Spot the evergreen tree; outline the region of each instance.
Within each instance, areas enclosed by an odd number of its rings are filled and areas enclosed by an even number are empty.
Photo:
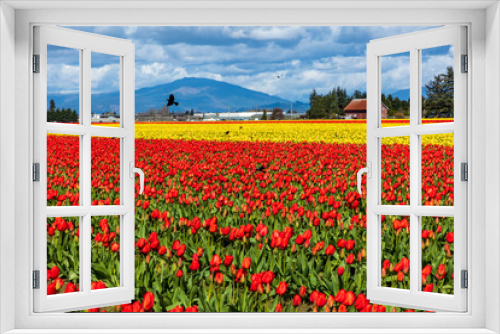
[[[366,98],[366,92],[364,92],[364,93],[359,90],[355,90],[353,94],[353,98],[356,99],[361,99]]]
[[[326,113],[325,118],[331,118],[338,117],[339,112],[336,93],[335,89],[334,89],[326,95],[324,96],[326,107]]]
[[[49,109],[48,111],[47,109],[47,122],[54,122],[54,111],[53,111]]]
[[[265,108],[261,119],[262,120],[268,120],[267,114],[267,110]]]
[[[52,98],[50,101],[50,106],[49,110],[51,111],[55,111],[56,107],[55,102]]]
[[[306,111],[306,114],[308,118],[312,118],[311,115],[312,109],[318,96],[318,95],[315,89],[314,88],[309,97],[309,103],[310,107],[309,110]]]
[[[402,104],[401,100],[397,97],[392,101],[392,106],[395,111],[398,111],[402,109]]]
[[[316,95],[314,90],[311,95],[315,94],[312,100],[312,105],[310,102],[310,107],[308,111],[307,110],[307,115],[309,119],[318,119],[327,118],[329,113],[329,106],[327,97],[317,94]]]
[[[343,109],[339,109],[338,105],[338,101],[335,89],[333,89],[328,95],[328,101],[330,117],[331,119],[335,114],[337,118],[344,113]]]
[[[436,76],[425,85],[426,97],[424,107],[425,108],[424,117],[453,117],[454,109],[453,100],[454,102],[454,74],[453,67],[448,67],[445,74],[439,74]]]
[[[74,108],[72,111],[72,120],[70,121],[74,122],[78,122],[79,120],[79,116]]]
[[[347,94],[347,91],[339,86],[338,86],[336,90],[337,100],[339,110],[344,110],[346,106],[350,103],[351,99]]]
[[[54,113],[54,121],[57,122],[62,122],[61,112],[62,111],[58,108],[57,107]]]

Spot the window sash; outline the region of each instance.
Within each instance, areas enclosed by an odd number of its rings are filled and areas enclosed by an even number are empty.
[[[129,162],[134,162],[134,46],[130,41],[56,27],[38,26],[34,28],[34,54],[40,54],[40,73],[34,74],[33,80],[34,104],[34,162],[40,162],[40,182],[34,182],[34,270],[40,270],[40,289],[34,289],[34,312],[69,311],[130,302],[134,297],[134,221],[134,179],[129,177]],[[47,89],[47,45],[55,45],[80,50],[80,125],[48,123],[46,119]],[[46,217],[80,217],[80,249],[79,292],[47,296],[47,246]],[[80,136],[80,175],[79,186],[80,206],[47,207],[47,146],[46,137],[48,133],[75,135]],[[120,287],[91,291],[91,217],[98,215],[121,215],[120,252]],[[92,51],[120,56],[120,78],[121,86],[120,107],[121,124],[119,128],[91,126],[91,55]],[[120,172],[121,198],[120,205],[104,206],[91,206],[91,136],[104,136],[120,138]]]
[[[371,41],[367,46],[367,67],[368,75],[367,94],[368,98],[367,125],[367,160],[372,165],[372,177],[367,180],[367,250],[370,255],[367,260],[367,297],[373,302],[417,309],[466,312],[467,308],[467,289],[461,289],[460,271],[467,269],[467,183],[460,180],[460,164],[467,161],[467,84],[467,75],[460,72],[461,54],[466,54],[466,27],[455,26],[434,29]],[[439,216],[454,217],[455,246],[454,251],[454,295],[447,295],[436,293],[428,293],[421,291],[421,216]],[[421,124],[421,61],[420,50],[446,45],[454,45],[454,123]],[[454,133],[454,207],[430,207],[421,205],[421,145],[420,134]],[[381,230],[380,215],[392,215],[410,215],[410,257],[412,265],[410,267],[410,290],[397,289],[380,286],[381,274]],[[380,115],[381,93],[381,56],[410,52],[410,126],[382,128]],[[410,136],[410,206],[395,206],[381,205],[381,138],[396,136]]]

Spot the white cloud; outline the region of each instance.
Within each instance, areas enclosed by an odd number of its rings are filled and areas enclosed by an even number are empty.
[[[138,26],[129,26],[124,28],[124,33],[128,36],[130,36],[136,33],[138,29]]]
[[[109,64],[99,67],[95,67],[91,69],[91,85],[92,93],[103,93],[107,92],[118,91],[120,87],[120,64]]]
[[[146,45],[136,45],[136,59],[141,62],[160,61],[164,62],[169,60],[169,55],[165,52],[165,48],[160,45],[144,44]]]
[[[147,87],[149,87],[176,80],[186,77],[188,74],[184,67],[176,67],[170,64],[166,63],[161,63],[155,62],[155,63],[136,66],[136,89]]]
[[[80,84],[80,71],[79,66],[75,65],[57,64],[47,64],[47,88],[49,92],[56,93],[64,94],[75,93],[79,92]]]
[[[425,29],[417,27],[272,27],[171,27],[181,38],[170,38],[168,27],[162,27],[156,32],[153,27],[93,27],[93,32],[125,38],[133,39],[136,45],[136,88],[148,87],[173,81],[187,76],[209,78],[226,82],[290,99],[302,99],[306,100],[312,89],[316,88],[318,92],[325,93],[338,85],[345,87],[349,92],[355,89],[366,90],[366,43],[371,39],[385,37]],[[383,76],[384,90],[392,91],[409,87],[408,68],[409,64],[400,57],[391,57],[390,61],[383,64]],[[116,68],[109,65],[92,69],[92,92],[103,92],[118,88]],[[66,83],[63,79],[63,75],[70,76],[69,72],[60,71],[49,78],[50,87],[55,91],[72,91],[78,88],[78,80],[71,79]],[[453,55],[448,52],[425,60],[423,66],[429,67],[429,73],[442,73]],[[74,75],[79,73],[77,67],[65,69]]]
[[[227,30],[229,36],[233,38],[246,38],[258,40],[274,40],[272,39],[284,40],[297,38],[304,35],[304,31],[302,27],[294,26],[264,26],[260,27],[239,27],[233,30]]]

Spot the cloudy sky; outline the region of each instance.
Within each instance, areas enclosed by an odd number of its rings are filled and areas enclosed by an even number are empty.
[[[370,40],[427,29],[423,27],[301,27],[294,26],[273,27],[100,27],[70,27],[79,30],[132,40],[136,48],[136,89],[158,85],[186,77],[203,77],[231,83],[288,99],[307,101],[312,88],[323,94],[339,84],[350,92],[356,89],[366,91],[366,45]],[[51,46],[49,50],[48,63],[49,67],[48,86],[49,93],[70,93],[78,91],[78,51]],[[118,87],[118,57],[92,54],[92,93],[116,91]],[[409,55],[402,54],[383,60],[383,92],[388,93],[409,88]],[[442,73],[452,62],[452,50],[449,46],[426,51],[423,61],[424,81],[433,74]]]

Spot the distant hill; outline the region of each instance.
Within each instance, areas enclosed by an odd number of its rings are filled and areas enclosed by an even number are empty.
[[[151,108],[161,108],[170,94],[174,94],[175,98],[180,104],[170,109],[176,112],[194,109],[194,111],[211,112],[243,111],[258,108],[270,108],[279,107],[286,111],[290,109],[290,101],[271,95],[224,82],[209,79],[188,77],[168,83],[136,90],[135,97],[136,113],[141,113]],[[92,112],[100,114],[109,111],[118,111],[119,92],[92,94]],[[58,108],[68,107],[78,110],[78,94],[49,94],[48,101],[53,98]],[[308,104],[301,102],[293,102],[293,109],[303,114],[309,108]]]
[[[410,95],[410,89],[400,89],[402,90],[398,90],[391,93],[385,95],[387,96],[390,94],[391,94],[393,98],[399,97],[398,98],[401,100],[408,100]],[[422,87],[422,94],[425,98],[426,96],[425,91],[425,87]]]

